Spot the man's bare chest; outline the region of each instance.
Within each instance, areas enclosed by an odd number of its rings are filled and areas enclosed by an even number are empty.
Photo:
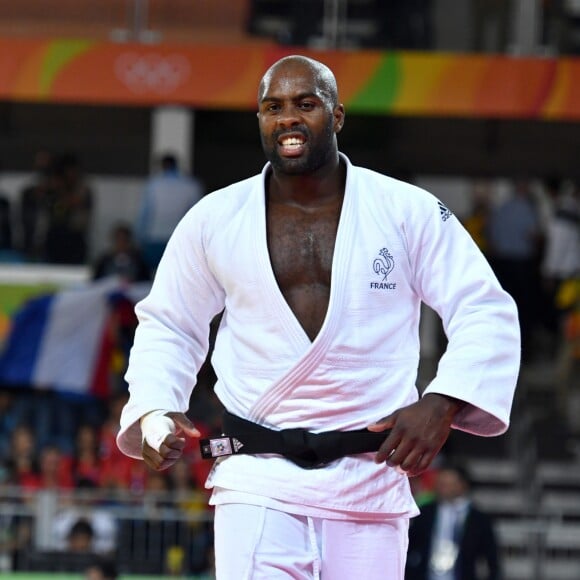
[[[267,222],[268,238],[268,247],[273,271],[282,290],[300,284],[318,284],[330,287],[331,274],[334,250],[340,213],[339,205],[308,211],[299,208],[273,205],[270,209]]]

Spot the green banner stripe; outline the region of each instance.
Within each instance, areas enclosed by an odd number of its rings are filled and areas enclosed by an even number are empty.
[[[94,43],[93,41],[83,40],[61,40],[49,43],[45,54],[41,72],[40,73],[40,90],[43,95],[49,95],[53,83],[60,70],[69,62],[79,55],[88,50]]]
[[[348,107],[352,111],[372,113],[379,112],[388,112],[392,107],[393,103],[396,98],[401,80],[402,75],[400,59],[395,54],[386,54],[378,68],[362,90],[349,102]]]

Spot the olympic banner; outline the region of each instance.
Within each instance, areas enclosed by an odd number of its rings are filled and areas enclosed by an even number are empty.
[[[153,106],[163,104],[180,104],[196,108],[250,110],[256,108],[257,85],[265,69],[280,57],[296,52],[296,48],[261,42],[236,45],[191,44],[183,45],[150,45],[65,39],[36,40],[0,38],[0,100],[87,104]],[[305,54],[325,62],[336,74],[341,90],[341,99],[351,113],[396,115],[574,120],[580,119],[580,58],[527,58],[494,55],[406,52],[300,50]]]

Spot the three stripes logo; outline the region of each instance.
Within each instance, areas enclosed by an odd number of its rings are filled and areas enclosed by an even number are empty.
[[[438,204],[442,221],[446,221],[453,215],[451,211],[440,201],[438,201]]]

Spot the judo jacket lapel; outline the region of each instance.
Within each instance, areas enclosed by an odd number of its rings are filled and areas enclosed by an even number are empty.
[[[275,298],[283,325],[294,333],[294,339],[309,342],[304,352],[290,369],[270,386],[254,403],[249,411],[248,419],[258,423],[267,423],[269,415],[274,414],[280,402],[291,397],[296,387],[308,381],[313,371],[325,357],[332,345],[336,328],[341,322],[340,313],[344,306],[350,259],[356,228],[356,211],[355,170],[344,157],[347,167],[347,177],[344,200],[339,223],[333,258],[330,299],[324,323],[315,340],[311,343],[279,290]],[[269,283],[277,287],[267,251],[258,253],[265,276],[270,277]],[[261,247],[266,248],[266,231],[264,218],[263,228],[255,228],[263,238]]]

